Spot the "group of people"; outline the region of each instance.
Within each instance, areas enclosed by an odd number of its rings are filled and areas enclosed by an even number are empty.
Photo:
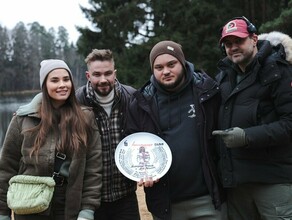
[[[75,91],[71,70],[63,60],[51,59],[42,61],[40,69],[40,82],[41,92],[28,104],[19,108],[13,117],[7,131],[1,151],[0,162],[0,220],[11,220],[11,211],[7,204],[7,193],[10,178],[18,174],[41,176],[51,176],[56,170],[56,158],[59,153],[66,155],[59,172],[52,201],[49,209],[41,213],[26,215],[14,215],[14,220],[140,220],[140,215],[136,193],[137,185],[144,187],[147,207],[155,220],[261,220],[292,219],[292,50],[291,37],[278,32],[258,36],[256,28],[246,17],[236,17],[227,22],[221,30],[220,46],[225,55],[218,63],[219,71],[215,79],[201,70],[196,70],[193,64],[187,61],[181,45],[169,40],[158,42],[150,51],[149,58],[152,75],[142,88],[137,89],[119,82],[112,52],[108,49],[93,49],[86,58],[87,69],[86,73],[87,83]],[[142,131],[158,135],[169,145],[172,155],[172,163],[168,172],[159,180],[143,179],[137,183],[124,176],[118,169],[114,159],[115,150],[120,141],[128,135]]]

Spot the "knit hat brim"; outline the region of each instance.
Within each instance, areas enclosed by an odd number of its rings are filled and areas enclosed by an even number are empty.
[[[53,59],[46,59],[48,60],[43,60],[40,64],[41,68],[40,69],[40,85],[41,89],[44,82],[45,79],[50,72],[56,69],[64,69],[68,71],[71,76],[73,79],[71,71],[68,66],[63,60]]]
[[[172,41],[161,41],[154,46],[151,51],[149,57],[151,69],[153,72],[153,64],[156,58],[160,55],[165,54],[169,54],[177,58],[179,61],[183,66],[185,69],[185,63],[186,63],[184,54],[182,50],[182,46],[179,44]]]

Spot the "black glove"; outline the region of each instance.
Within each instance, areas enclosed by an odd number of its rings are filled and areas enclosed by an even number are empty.
[[[226,147],[231,148],[242,147],[247,145],[248,144],[246,135],[243,129],[242,129],[238,127],[233,127],[235,128],[231,128],[224,130],[214,130],[212,133],[212,135],[219,135],[223,140],[226,146]]]

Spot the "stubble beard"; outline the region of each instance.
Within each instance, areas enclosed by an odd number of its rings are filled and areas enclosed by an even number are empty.
[[[95,89],[95,92],[100,96],[107,96],[113,89],[113,85],[112,85],[109,83],[103,86],[107,86],[107,88],[99,89],[99,87],[97,87],[102,85],[98,85],[97,85]]]
[[[173,91],[177,89],[177,87],[179,87],[184,79],[185,78],[184,71],[182,71],[178,76],[176,80],[174,82],[168,83],[158,82],[158,83],[161,87],[162,88],[167,91]]]

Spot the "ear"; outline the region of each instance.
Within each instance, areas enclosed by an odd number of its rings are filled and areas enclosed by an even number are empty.
[[[87,71],[85,72],[87,80],[91,79],[90,78],[90,74],[89,71]]]
[[[258,35],[254,34],[252,34],[251,38],[252,38],[254,42],[254,46],[256,46],[258,41]]]

